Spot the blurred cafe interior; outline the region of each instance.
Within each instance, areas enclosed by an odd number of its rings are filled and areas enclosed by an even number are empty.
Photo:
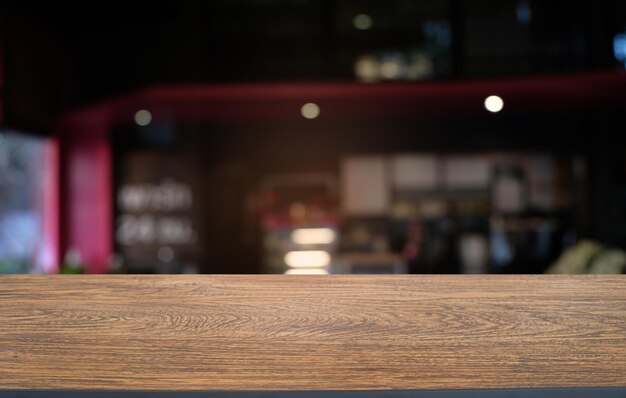
[[[237,0],[137,2],[41,2],[27,0],[0,2],[0,273],[226,273],[335,274],[626,273],[626,148],[620,144],[626,116],[626,3],[622,0],[386,0]]]

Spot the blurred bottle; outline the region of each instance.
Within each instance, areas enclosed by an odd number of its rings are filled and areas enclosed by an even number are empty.
[[[480,274],[487,273],[489,262],[489,247],[487,237],[489,226],[485,217],[478,212],[479,206],[465,206],[467,211],[459,220],[459,230],[457,244],[457,249],[459,260],[460,272],[464,274]]]
[[[85,273],[85,267],[82,262],[80,253],[76,249],[71,249],[66,252],[63,262],[61,265],[60,270],[60,274],[81,274]]]
[[[406,242],[402,250],[402,254],[412,273],[427,273],[424,268],[422,262],[422,251],[424,236],[423,226],[421,222],[414,221],[408,225],[407,238]]]
[[[465,233],[459,237],[459,252],[462,269],[462,274],[482,274],[487,272],[488,268],[488,243],[486,238],[483,234],[475,233]]]
[[[494,178],[492,192],[492,204],[495,211],[500,214],[504,214],[519,213],[525,209],[527,201],[524,182],[524,178],[521,168],[511,165],[502,165],[496,168]]]

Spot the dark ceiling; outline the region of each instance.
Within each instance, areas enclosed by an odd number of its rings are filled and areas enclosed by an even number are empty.
[[[46,2],[30,1],[0,2],[0,35],[4,68],[4,125],[46,132],[58,115],[70,109],[155,84],[269,81],[355,81],[354,61],[363,54],[404,54],[413,51],[427,52],[436,65],[429,79],[447,80],[614,69],[617,65],[612,56],[611,40],[614,34],[626,29],[626,5],[620,0],[576,0],[565,2],[554,0],[449,0],[431,1],[409,0],[202,0],[146,2],[132,1]],[[363,32],[353,27],[353,17],[360,13],[370,14],[374,21],[371,29]],[[442,43],[429,39],[429,30],[449,30],[450,41]]]

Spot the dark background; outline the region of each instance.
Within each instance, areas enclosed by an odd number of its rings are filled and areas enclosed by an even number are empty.
[[[0,2],[0,32],[3,42],[5,77],[4,81],[5,125],[47,132],[60,112],[158,83],[178,83],[316,80],[333,81],[354,80],[353,62],[361,54],[424,48],[437,53],[439,62],[432,78],[442,80],[615,69],[617,63],[613,56],[612,37],[626,28],[626,3],[619,0],[574,0],[566,2],[554,0],[448,0],[432,1],[410,0],[198,0],[147,2],[139,1],[45,2],[27,0]],[[426,24],[433,22],[447,29],[450,41],[434,43],[426,37]],[[365,32],[353,28],[352,17],[359,13],[367,13],[373,17],[373,27]]]
[[[461,81],[623,70],[625,66],[615,59],[612,45],[615,34],[626,31],[626,3],[622,0],[491,0],[211,0],[147,2],[129,1],[70,2],[8,1],[0,3],[0,39],[3,68],[3,126],[44,135],[53,134],[57,118],[70,111],[153,85],[270,82],[356,82],[354,63],[362,55],[408,55],[417,50],[431,56],[433,69],[425,80]],[[264,174],[295,168],[336,171],[336,159],[348,153],[390,153],[408,151],[460,152],[501,151],[543,151],[563,155],[582,154],[587,161],[589,177],[585,207],[577,217],[582,237],[590,237],[618,247],[626,247],[626,165],[623,148],[617,144],[623,122],[623,108],[610,106],[573,112],[515,113],[493,117],[484,113],[472,116],[418,117],[377,124],[358,120],[283,124],[176,126],[179,136],[193,136],[184,159],[197,158],[201,168],[216,170],[209,186],[240,180],[233,187],[255,187]],[[210,219],[217,220],[205,236],[224,242],[211,248],[208,258],[227,258],[229,264],[241,264],[241,269],[210,269],[214,272],[246,272],[259,250],[241,251],[236,240],[243,232],[228,221],[241,216],[241,208],[233,198],[243,198],[249,188],[232,188],[240,191],[213,196]],[[363,12],[373,17],[372,29],[358,30],[353,25],[353,17]],[[114,140],[116,155],[133,148],[134,142]],[[131,126],[121,126],[121,135],[132,141]]]

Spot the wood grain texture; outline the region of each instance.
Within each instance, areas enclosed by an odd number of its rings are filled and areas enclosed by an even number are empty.
[[[626,386],[626,278],[619,276],[268,276],[0,276],[0,389],[312,390],[602,386]]]

